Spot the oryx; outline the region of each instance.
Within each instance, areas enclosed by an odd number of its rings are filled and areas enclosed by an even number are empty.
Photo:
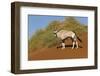
[[[78,47],[78,43],[77,39],[81,42],[82,42],[80,38],[76,35],[76,33],[72,31],[62,30],[58,30],[54,31],[54,33],[55,34],[57,38],[61,39],[62,43],[61,42],[62,48],[63,50],[65,47],[65,43],[64,43],[67,38],[71,38],[72,40],[73,45],[72,46],[72,50],[75,46],[75,44],[77,49]]]

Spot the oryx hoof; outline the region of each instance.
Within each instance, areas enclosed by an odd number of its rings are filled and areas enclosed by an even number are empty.
[[[74,49],[74,47],[71,48]]]
[[[64,47],[62,47],[62,50],[66,48]]]

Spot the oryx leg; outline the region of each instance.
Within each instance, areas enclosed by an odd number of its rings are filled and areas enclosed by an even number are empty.
[[[62,49],[66,48],[65,47],[65,44],[63,39],[61,45],[62,45]]]
[[[76,40],[76,48],[78,48],[78,42]]]
[[[76,35],[75,34],[74,39],[76,47],[77,48],[78,48],[78,44]]]
[[[75,46],[75,41],[73,41],[73,43],[72,50]]]
[[[73,40],[72,50],[75,46],[76,38],[75,34],[73,35],[72,36],[72,42]]]
[[[76,48],[78,48],[78,44],[76,35],[74,35],[73,38],[73,45],[72,50],[75,46],[76,44]]]
[[[66,48],[65,47],[65,43],[62,43],[62,49]]]

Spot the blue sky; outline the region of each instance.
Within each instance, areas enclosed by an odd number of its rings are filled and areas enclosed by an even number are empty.
[[[36,30],[46,27],[48,24],[49,23],[52,21],[56,20],[61,21],[63,21],[65,17],[63,16],[50,16],[44,15],[46,16],[42,15],[28,15],[28,32],[29,38],[33,35]],[[74,17],[82,24],[88,25],[88,18],[86,17]]]

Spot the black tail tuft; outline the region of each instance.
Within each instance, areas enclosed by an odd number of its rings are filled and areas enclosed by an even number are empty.
[[[83,41],[77,36],[77,39],[81,42]]]
[[[77,37],[77,38],[81,43],[82,41],[77,35],[75,31],[73,31]]]

